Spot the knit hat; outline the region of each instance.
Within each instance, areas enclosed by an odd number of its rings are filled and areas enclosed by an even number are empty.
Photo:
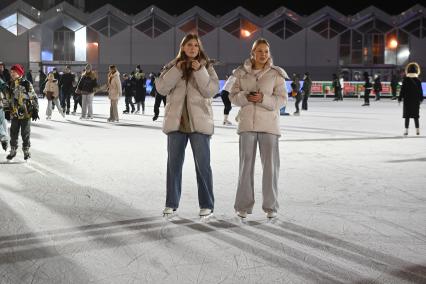
[[[24,74],[24,70],[23,66],[20,65],[20,64],[16,64],[12,66],[11,69],[12,70],[16,72],[21,78]]]

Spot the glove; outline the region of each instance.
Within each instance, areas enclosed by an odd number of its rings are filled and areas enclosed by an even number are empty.
[[[32,121],[37,121],[35,120],[40,119],[38,113],[38,111],[33,111],[32,116]]]

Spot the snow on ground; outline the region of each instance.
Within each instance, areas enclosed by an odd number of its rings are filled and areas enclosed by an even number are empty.
[[[331,99],[311,98],[308,111],[299,116],[281,117],[282,136],[280,140],[281,169],[279,184],[280,218],[275,222],[267,222],[261,208],[261,170],[259,157],[256,166],[256,202],[253,214],[244,225],[235,217],[233,209],[238,173],[238,137],[235,126],[221,126],[223,109],[220,99],[214,102],[215,130],[211,145],[215,198],[215,217],[206,222],[199,220],[195,172],[191,149],[188,145],[183,177],[183,192],[178,215],[169,221],[163,219],[161,215],[165,200],[166,136],[161,132],[162,119],[152,122],[153,100],[148,97],[146,115],[120,115],[120,124],[106,123],[109,111],[108,99],[97,96],[94,105],[95,117],[94,121],[80,121],[77,116],[61,117],[56,110],[51,121],[42,120],[32,124],[32,161],[24,163],[21,149],[13,163],[4,163],[6,154],[0,152],[0,283],[325,283],[426,283],[426,122],[424,104],[421,111],[421,136],[414,135],[413,120],[408,137],[403,137],[402,107],[393,101],[372,102],[370,107],[361,107],[362,101],[355,98],[333,103]],[[230,112],[233,121],[239,109],[235,108]],[[41,100],[42,115],[47,103]],[[293,112],[293,100],[287,110]]]

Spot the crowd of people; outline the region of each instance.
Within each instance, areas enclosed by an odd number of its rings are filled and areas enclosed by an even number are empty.
[[[204,51],[200,38],[194,34],[188,34],[183,38],[176,57],[168,63],[158,75],[151,74],[152,89],[155,95],[154,120],[158,118],[161,101],[165,104],[165,111],[162,130],[167,136],[167,173],[165,207],[162,214],[169,217],[178,209],[182,190],[182,171],[188,140],[192,148],[197,180],[200,217],[210,216],[214,210],[213,176],[210,163],[210,144],[214,129],[212,99],[216,94],[220,94],[224,103],[224,125],[231,125],[228,116],[233,104],[239,107],[237,132],[239,136],[239,171],[234,208],[237,215],[244,220],[252,212],[254,205],[254,172],[257,148],[259,148],[263,172],[262,177],[262,208],[268,218],[275,218],[279,209],[278,198],[279,191],[278,184],[280,168],[279,139],[281,135],[280,126],[280,114],[284,115],[289,95],[295,98],[296,116],[300,115],[299,105],[302,101],[302,110],[308,110],[308,99],[310,95],[312,82],[308,72],[304,73],[302,87],[298,75],[293,73],[290,93],[287,90],[285,82],[289,77],[283,69],[273,64],[270,43],[262,38],[255,41],[246,60],[229,75],[222,91],[219,93],[219,80],[214,68],[213,62]],[[6,159],[11,160],[16,156],[19,130],[23,141],[24,160],[30,158],[30,145],[31,122],[39,119],[38,99],[31,82],[24,75],[24,68],[17,64],[12,66],[9,73],[4,64],[0,63],[0,141],[5,152],[9,143],[11,148]],[[68,66],[61,77],[55,69],[48,74],[46,80],[40,83],[40,88],[49,102],[46,111],[46,118],[50,119],[53,106],[57,107],[62,116],[70,113],[70,97],[74,97],[74,114],[78,105],[82,106],[81,119],[93,119],[93,97],[95,92],[103,88],[98,85],[97,76],[88,63],[78,80]],[[121,96],[125,95],[125,113],[145,113],[146,77],[139,65],[129,74],[121,74],[115,65],[110,65],[105,87],[110,101],[110,115],[108,122],[119,122],[118,103]],[[403,102],[403,116],[405,120],[405,130],[404,135],[408,135],[409,119],[414,118],[417,136],[419,133],[419,108],[424,96],[419,78],[420,68],[415,62],[407,65],[398,100]],[[373,82],[366,71],[364,75],[365,85],[365,105],[369,105],[369,94],[373,88],[376,93],[376,100],[380,99],[381,83],[378,75]],[[341,79],[334,73],[333,80],[335,100],[343,100]],[[6,119],[11,121],[10,136],[7,128]]]

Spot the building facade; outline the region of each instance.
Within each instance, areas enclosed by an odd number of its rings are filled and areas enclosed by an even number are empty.
[[[398,15],[390,15],[372,6],[352,16],[343,15],[330,7],[326,7],[308,16],[302,16],[284,7],[279,8],[268,15],[260,17],[241,7],[235,9],[222,16],[217,17],[196,6],[180,15],[173,16],[153,5],[135,15],[129,15],[108,4],[91,13],[84,13],[84,0],[63,1],[43,0],[43,9],[39,10],[22,0],[18,0],[0,10],[0,59],[7,65],[19,63],[36,73],[40,67],[47,71],[54,67],[61,70],[64,65],[73,65],[78,72],[88,61],[100,74],[107,73],[108,65],[115,64],[123,72],[130,72],[139,63],[146,72],[158,72],[164,64],[175,57],[180,42],[186,33],[193,32],[200,34],[205,49],[210,57],[218,60],[217,71],[222,79],[246,58],[255,39],[263,37],[269,40],[275,64],[283,67],[290,73],[302,73],[309,71],[315,80],[329,80],[332,73],[343,72],[347,80],[355,80],[359,74],[365,71],[382,74],[385,80],[392,72],[403,67],[408,61],[415,61],[426,67],[426,13],[423,6],[417,5]]]

